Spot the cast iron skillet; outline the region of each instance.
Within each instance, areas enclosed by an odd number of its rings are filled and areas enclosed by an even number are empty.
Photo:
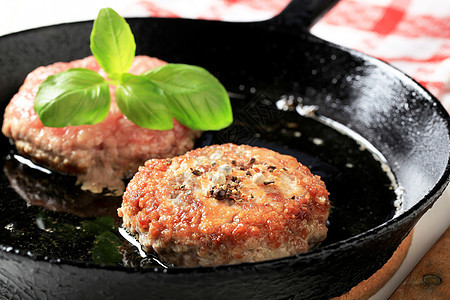
[[[325,42],[309,34],[308,27],[337,1],[294,0],[279,16],[265,22],[239,23],[178,19],[138,18],[128,20],[136,37],[138,54],[148,54],[172,62],[180,62],[200,65],[208,69],[220,79],[231,94],[256,91],[277,99],[284,95],[291,95],[305,104],[318,106],[317,114],[335,120],[360,134],[380,151],[392,167],[399,184],[404,188],[403,203],[405,210],[402,214],[355,236],[338,241],[304,254],[265,262],[227,266],[185,269],[181,268],[136,270],[64,261],[39,255],[2,244],[0,270],[1,278],[0,296],[7,298],[17,296],[24,298],[78,298],[82,295],[87,298],[128,298],[137,297],[177,299],[281,299],[292,298],[325,299],[340,295],[371,275],[387,261],[401,241],[441,194],[449,181],[449,155],[450,151],[449,116],[440,104],[430,93],[404,74],[382,62],[357,52]],[[0,97],[2,110],[20,86],[28,72],[38,66],[81,58],[90,54],[88,45],[92,22],[83,22],[48,27],[8,35],[0,39]],[[3,202],[10,201],[14,194],[3,174],[0,189]],[[8,142],[2,137],[2,148]]]

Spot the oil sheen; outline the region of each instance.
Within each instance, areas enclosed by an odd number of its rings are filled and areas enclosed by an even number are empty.
[[[332,120],[315,114],[313,109],[296,106],[288,108],[276,101],[268,101],[267,97],[255,95],[249,101],[237,95],[231,96],[234,113],[234,123],[223,131],[205,132],[197,142],[196,147],[228,142],[264,147],[295,157],[315,174],[320,176],[327,186],[332,204],[328,225],[328,237],[319,247],[324,247],[355,236],[384,223],[401,211],[401,189],[396,182],[395,175],[380,152],[361,136]],[[0,201],[0,246],[3,250],[41,257],[48,260],[90,263],[128,268],[155,268],[162,269],[175,267],[162,263],[155,254],[140,252],[123,230],[119,231],[121,224],[116,212],[122,198],[103,195],[97,195],[78,189],[75,178],[55,173],[34,164],[18,154],[2,139],[2,156],[3,170],[0,180],[3,195]]]

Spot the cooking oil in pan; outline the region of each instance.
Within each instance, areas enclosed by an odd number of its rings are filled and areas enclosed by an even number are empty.
[[[313,107],[297,107],[285,110],[276,103],[260,99],[248,102],[239,97],[232,97],[235,116],[233,124],[226,129],[216,132],[205,132],[197,142],[196,147],[228,142],[266,147],[295,157],[315,174],[320,176],[327,186],[332,204],[328,225],[329,230],[327,238],[320,246],[325,246],[354,236],[380,225],[400,212],[401,194],[394,175],[382,155],[369,143],[353,131],[329,119],[315,115]],[[75,178],[54,173],[28,163],[2,141],[3,172],[1,176],[1,189],[3,198],[0,202],[0,239],[3,250],[27,253],[41,256],[49,260],[85,262],[123,267],[164,269],[172,267],[163,263],[153,254],[142,255],[137,247],[124,238],[125,231],[119,232],[121,219],[117,217],[116,209],[120,206],[121,197],[99,196],[80,190],[75,184]]]

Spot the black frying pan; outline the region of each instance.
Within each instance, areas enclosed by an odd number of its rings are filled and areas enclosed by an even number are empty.
[[[273,108],[278,99],[286,98],[317,107],[317,115],[334,120],[363,137],[381,153],[391,167],[398,182],[404,189],[403,202],[404,212],[395,218],[388,207],[392,203],[391,194],[377,193],[386,183],[370,176],[375,167],[370,159],[362,159],[356,169],[365,170],[368,181],[354,185],[336,179],[341,175],[334,168],[342,157],[351,157],[350,152],[338,152],[346,146],[335,133],[325,130],[318,133],[331,146],[329,151],[309,147],[304,156],[314,166],[317,155],[326,166],[317,169],[330,182],[334,209],[330,228],[347,217],[352,225],[367,224],[355,231],[335,235],[320,248],[300,255],[259,263],[203,268],[126,268],[118,266],[103,266],[74,259],[64,259],[28,248],[34,238],[20,240],[18,236],[0,240],[0,297],[41,298],[129,298],[136,297],[172,299],[243,299],[328,298],[340,295],[379,269],[390,257],[402,240],[441,194],[449,181],[449,155],[450,151],[449,116],[438,101],[412,79],[384,63],[360,53],[325,42],[309,34],[308,27],[336,1],[294,0],[280,15],[268,21],[249,23],[234,23],[200,20],[141,18],[128,20],[136,37],[138,54],[147,54],[172,62],[180,62],[204,66],[219,78],[232,96],[236,122],[230,129],[214,133],[205,133],[198,145],[226,141],[279,146],[281,152],[299,148],[293,136],[283,136],[294,122],[301,132],[316,126],[293,111],[281,112]],[[81,58],[90,54],[88,47],[91,21],[46,27],[0,37],[0,99],[2,110],[20,86],[28,72],[41,65]],[[14,177],[25,167],[9,168],[14,151],[3,136],[0,141],[4,171],[0,179],[0,234],[4,238],[12,227],[25,223],[19,210],[34,213],[35,206],[27,206],[13,185]],[[70,219],[80,211],[72,208],[66,218]],[[103,202],[96,202],[102,212],[108,214]],[[77,195],[68,202],[84,199],[84,195]],[[324,158],[335,153],[333,164]],[[90,214],[84,210],[80,218],[90,218]],[[49,179],[40,186],[50,186],[54,181]],[[64,196],[60,189],[52,199]],[[251,122],[244,118],[253,115]],[[347,212],[340,215],[339,208]]]

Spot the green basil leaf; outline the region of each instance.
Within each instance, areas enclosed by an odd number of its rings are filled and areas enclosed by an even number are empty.
[[[51,76],[41,84],[35,100],[35,109],[45,127],[60,127],[93,124],[103,121],[109,111],[110,102],[109,83],[116,85],[116,101],[121,111],[134,123],[141,127],[160,130],[168,130],[173,128],[173,118],[194,130],[219,130],[231,124],[233,120],[230,102],[226,90],[215,77],[203,68],[184,64],[170,64],[151,70],[140,77],[127,73],[134,59],[136,46],[132,32],[126,21],[111,8],[105,8],[100,10],[91,33],[91,51],[100,66],[108,75],[110,82],[95,72],[87,69],[74,69]]]
[[[126,73],[122,75],[120,84],[116,87],[116,101],[122,113],[134,123],[141,127],[160,130],[168,130],[173,128],[172,116],[166,101],[166,98],[160,88],[154,83],[144,77]]]
[[[91,51],[98,63],[107,74],[114,78],[119,73],[124,73],[128,71],[134,59],[136,46],[133,35],[129,26],[125,20],[111,8],[104,8],[100,10],[97,18],[94,23],[90,39],[90,45]]]
[[[167,97],[168,104],[173,117],[183,124],[194,130],[218,130],[227,127],[232,123],[233,119],[230,101],[227,92],[221,83],[210,73],[201,67],[183,64],[168,64],[154,69],[142,74],[160,86]]]
[[[86,69],[76,68],[50,76],[41,84],[35,99],[34,108],[38,115],[44,126],[51,127],[58,127],[73,126],[98,123],[105,119],[109,111],[110,103],[110,96],[108,83],[104,78],[94,71]]]

